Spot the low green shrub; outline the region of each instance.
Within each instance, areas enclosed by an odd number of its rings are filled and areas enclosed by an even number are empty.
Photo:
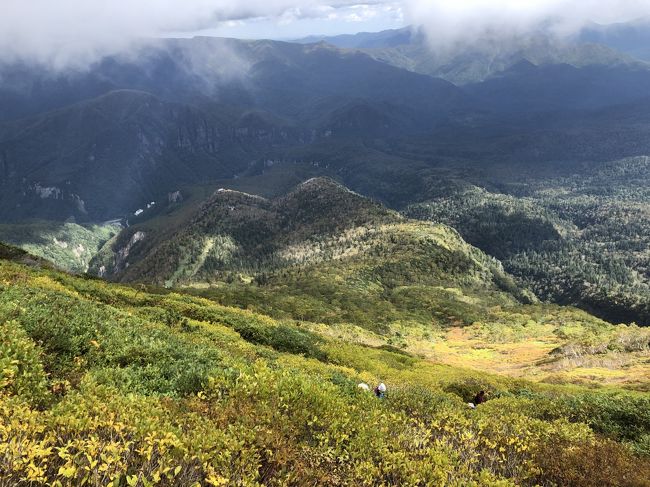
[[[47,378],[41,362],[41,353],[33,342],[15,321],[0,321],[0,394],[5,393],[21,396],[33,404],[43,404],[48,397]]]

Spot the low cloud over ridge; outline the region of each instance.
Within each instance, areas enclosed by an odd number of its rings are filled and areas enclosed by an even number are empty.
[[[575,31],[589,21],[609,23],[650,15],[650,0],[583,0],[579,2],[567,0],[405,0],[367,0],[362,2],[347,0],[152,0],[3,0],[0,18],[0,61],[26,60],[58,68],[83,67],[104,55],[126,50],[135,39],[151,37],[163,37],[179,32],[191,33],[215,27],[226,22],[246,22],[261,18],[274,19],[287,30],[292,22],[317,18],[340,22],[350,17],[336,13],[362,6],[368,12],[390,6],[404,12],[406,22],[423,25],[434,45],[441,46],[477,39],[489,31],[517,35],[544,25],[560,33]],[[356,30],[363,30],[363,22],[354,23]]]
[[[456,44],[471,43],[486,36],[500,35],[506,38],[523,36],[540,29],[559,36],[566,36],[577,32],[586,25],[592,22],[607,24],[629,21],[650,15],[650,0],[460,0],[456,1],[432,0],[407,0],[406,11],[412,23],[423,25],[432,44],[438,47],[452,46]]]

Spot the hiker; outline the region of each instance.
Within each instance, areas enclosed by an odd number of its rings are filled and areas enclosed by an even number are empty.
[[[375,386],[374,392],[376,396],[380,399],[384,399],[385,398],[386,390],[387,390],[386,386],[382,381],[376,388]]]
[[[474,401],[474,405],[477,406],[487,401],[486,392],[482,390],[475,396]]]
[[[476,409],[477,406],[487,401],[487,399],[485,391],[480,391],[474,398],[474,402],[471,402],[467,403],[467,406],[472,409]]]

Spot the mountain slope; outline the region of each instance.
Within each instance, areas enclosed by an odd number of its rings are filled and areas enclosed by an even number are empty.
[[[177,188],[179,184],[230,175],[238,166],[226,157],[230,154],[235,160],[247,151],[232,134],[219,115],[208,113],[186,106],[167,103],[147,93],[132,91],[118,91],[30,119],[25,119],[0,127],[0,148],[3,176],[2,207],[0,218],[17,219],[37,215],[62,220],[70,216],[83,220],[102,221],[131,213],[143,205]]]
[[[274,144],[299,143],[313,134],[311,130],[292,127],[290,123],[260,110],[243,110],[210,103],[199,107],[167,102],[148,93],[129,90],[121,90],[37,116],[0,125],[0,168],[3,206],[0,210],[0,219],[12,221],[37,217],[62,221],[71,216],[78,220],[97,222],[129,216],[152,201],[162,203],[170,192],[174,192],[184,185],[230,177],[246,169],[251,161],[259,157],[262,150]]]
[[[232,39],[194,38],[161,41],[141,46],[140,57],[116,57],[104,60],[88,72],[48,76],[23,66],[5,82],[0,107],[15,107],[5,118],[50,108],[57,100],[66,107],[0,124],[0,219],[7,221],[35,218],[95,222],[128,217],[153,201],[159,204],[182,185],[238,176],[267,161],[320,162],[348,184],[393,205],[398,199],[392,196],[394,176],[418,183],[422,169],[442,163],[491,164],[507,159],[536,164],[560,159],[618,158],[640,154],[646,143],[647,127],[633,117],[640,112],[636,105],[650,96],[650,76],[644,67],[604,60],[605,65],[580,67],[544,63],[561,59],[538,60],[539,66],[522,61],[483,82],[459,88],[445,81],[391,66],[359,51],[346,51],[323,44],[304,45],[270,41],[240,41]],[[617,111],[610,124],[590,124],[595,109]],[[530,49],[546,53],[543,43]],[[400,146],[407,146],[408,157],[402,157]],[[82,99],[97,91],[98,98]]]
[[[108,247],[113,249],[97,257],[92,265],[94,272],[113,279],[178,286],[210,286],[210,296],[237,305],[250,305],[273,314],[281,313],[292,315],[298,302],[305,302],[309,312],[299,312],[302,319],[330,322],[352,322],[374,329],[385,328],[389,322],[409,319],[421,322],[434,320],[446,323],[458,320],[470,324],[477,310],[498,304],[506,305],[535,298],[516,288],[497,262],[468,245],[450,228],[409,221],[325,178],[316,178],[305,182],[286,195],[271,200],[228,190],[219,190],[207,201],[187,224],[172,231],[150,231],[146,226],[129,228]]]
[[[632,66],[648,68],[646,64],[626,54],[630,49],[619,49],[618,45],[606,42],[608,38],[591,35],[586,31],[580,39],[567,38],[561,39],[543,32],[538,32],[518,38],[503,38],[497,34],[452,48],[435,46],[430,43],[424,30],[408,27],[403,29],[353,35],[303,39],[298,42],[321,41],[342,48],[360,50],[376,59],[397,67],[447,80],[459,85],[484,81],[500,74],[525,61],[537,66],[566,64],[579,68],[590,66]],[[644,46],[641,38],[635,40],[638,47]]]
[[[647,68],[598,66],[576,67],[567,64],[538,66],[526,61],[522,61],[501,74],[483,82],[468,86],[467,90],[482,101],[483,108],[495,111],[513,111],[519,113],[537,113],[547,111],[593,110],[610,106],[621,105],[650,97],[650,72]]]
[[[447,52],[438,52],[427,43],[426,39],[422,37],[419,42],[391,48],[365,51],[374,58],[405,69],[445,79],[459,85],[484,81],[510,69],[517,64],[526,61],[538,66],[561,64],[566,64],[579,68],[591,66],[636,66],[648,69],[646,65],[613,49],[597,44],[583,44],[557,40],[543,36],[539,36],[521,40],[505,41],[497,39],[486,39],[480,42]]]
[[[448,224],[458,229],[467,241],[501,260],[507,270],[515,275],[521,284],[535,290],[540,298],[564,304],[576,305],[612,322],[635,322],[642,325],[650,325],[650,270],[648,259],[650,216],[647,206],[649,157],[640,157],[600,164],[593,169],[560,177],[532,180],[502,186],[501,192],[469,187],[430,201],[410,206],[405,213],[410,217]]]
[[[582,30],[579,35],[580,39],[587,42],[593,42],[608,46],[635,57],[646,61],[650,61],[650,48],[648,47],[650,43],[650,18],[642,18],[629,22],[605,25],[595,24],[589,25]]]
[[[425,131],[447,118],[470,109],[468,97],[450,83],[386,65],[362,53],[344,52],[325,45],[302,45],[269,41],[240,41],[229,39],[198,38],[160,41],[140,48],[141,59],[116,57],[105,60],[84,73],[46,73],[24,67],[0,67],[0,74],[8,80],[0,94],[0,107],[9,110],[0,117],[12,119],[0,124],[0,184],[2,188],[0,220],[19,220],[25,218],[74,219],[95,222],[125,217],[153,201],[159,202],[182,185],[231,177],[247,169],[252,162],[262,160],[268,151],[343,137],[367,137]],[[61,106],[51,111],[57,99]],[[34,112],[39,112],[26,118],[16,118]]]
[[[394,47],[412,43],[416,34],[413,27],[408,26],[401,29],[391,29],[378,32],[362,32],[355,34],[348,34],[333,36],[310,36],[293,41],[304,44],[308,44],[320,42],[324,42],[340,48],[369,49]]]
[[[10,120],[62,107],[112,91],[127,89],[148,92],[165,101],[189,104],[204,104],[208,101],[235,106],[256,107],[295,117],[303,115],[312,103],[331,97],[346,99],[363,98],[401,104],[423,117],[431,107],[443,113],[463,98],[462,92],[447,82],[400,69],[375,60],[366,54],[338,49],[325,44],[306,45],[268,40],[250,41],[231,39],[198,37],[190,39],[149,40],[129,55],[120,55],[104,59],[86,72],[52,73],[25,66],[0,66],[0,74],[6,80],[0,93],[0,120]]]
[[[532,485],[568,482],[575,486],[595,481],[612,486],[644,485],[647,475],[648,395],[617,389],[539,384],[422,360],[375,337],[340,329],[351,338],[343,339],[310,331],[307,323],[280,322],[255,313],[224,307],[209,301],[175,293],[158,294],[47,270],[32,269],[8,260],[0,244],[0,364],[0,423],[4,452],[0,481],[11,485],[22,482],[78,484],[91,475],[95,482],[167,485],[243,483],[265,485],[288,483],[323,485],[374,484],[379,477],[397,484],[415,483],[502,484]],[[381,380],[389,386],[387,396],[382,401],[356,387],[361,381],[375,385]],[[490,400],[473,411],[466,404],[480,388],[489,390]],[[594,322],[591,331],[604,338],[618,329]],[[607,455],[609,468],[597,463]]]
[[[122,229],[119,225],[114,224],[84,226],[69,222],[60,223],[49,221],[31,221],[26,223],[16,224],[0,224],[0,240],[7,243],[20,246],[31,253],[56,263],[60,268],[75,272],[83,273],[87,271],[89,262],[107,241]]]

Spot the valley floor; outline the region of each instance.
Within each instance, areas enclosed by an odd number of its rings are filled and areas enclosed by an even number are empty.
[[[650,330],[635,327],[603,328],[597,340],[588,345],[562,338],[557,325],[532,322],[525,327],[511,326],[518,332],[508,334],[508,326],[502,323],[497,333],[480,323],[434,330],[420,326],[405,326],[393,328],[387,335],[378,335],[354,326],[307,325],[308,328],[321,334],[353,341],[375,347],[384,346],[395,346],[413,355],[431,362],[492,373],[544,383],[572,383],[591,387],[614,386],[646,391],[650,390],[650,349],[642,343],[650,342]],[[642,346],[626,350],[622,343],[630,339],[639,340]],[[550,316],[558,311],[558,307],[548,306]]]

